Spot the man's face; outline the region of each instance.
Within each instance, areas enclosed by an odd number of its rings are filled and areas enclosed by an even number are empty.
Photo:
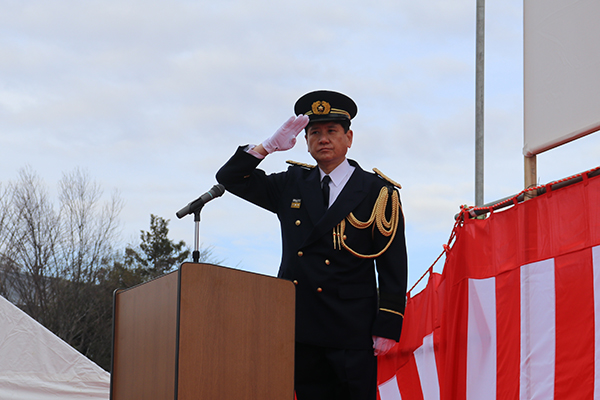
[[[326,122],[317,122],[310,125],[305,135],[309,152],[324,172],[329,173],[343,161],[349,148],[351,147],[353,135],[352,129],[345,132],[340,122],[328,121]]]

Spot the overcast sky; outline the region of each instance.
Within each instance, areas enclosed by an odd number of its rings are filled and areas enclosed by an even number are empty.
[[[175,212],[215,185],[215,173],[240,144],[260,143],[292,115],[295,100],[308,91],[323,89],[341,91],[354,99],[360,110],[353,122],[354,142],[348,155],[368,171],[375,167],[401,184],[409,258],[409,284],[414,283],[441,253],[461,204],[474,204],[475,54],[475,0],[316,1],[158,1],[146,0],[34,1],[0,0],[0,183],[15,180],[20,169],[30,165],[53,192],[63,173],[80,167],[102,186],[107,198],[116,189],[126,204],[120,216],[123,243],[138,243],[140,230],[148,230],[150,213],[170,220],[171,238],[193,246],[194,224],[192,216],[177,220]],[[523,57],[522,0],[501,0],[486,3],[485,176],[485,202],[489,202],[523,190]],[[206,205],[201,214],[201,241],[224,265],[270,275],[277,273],[281,248],[277,217],[228,194]],[[593,135],[538,156],[538,179],[543,184],[598,166],[600,135]],[[312,162],[302,137],[292,151],[270,155],[261,165],[268,173],[286,169],[285,160]]]

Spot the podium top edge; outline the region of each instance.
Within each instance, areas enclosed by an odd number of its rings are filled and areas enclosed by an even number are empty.
[[[182,271],[183,269],[205,266],[205,267],[222,269],[223,270],[242,273],[260,277],[268,278],[283,282],[287,282],[295,287],[295,285],[290,280],[284,279],[274,276],[244,270],[225,266],[208,263],[203,263],[185,262],[181,264],[181,265],[178,271]]]

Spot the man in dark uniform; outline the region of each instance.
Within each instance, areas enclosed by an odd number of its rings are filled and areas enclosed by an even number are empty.
[[[329,91],[315,91],[302,96],[295,104],[295,114],[271,137],[258,146],[241,146],[217,174],[217,179],[230,192],[276,214],[280,220],[283,252],[278,277],[293,281],[296,286],[296,334],[295,389],[298,400],[376,399],[377,355],[386,353],[399,339],[402,327],[407,279],[407,259],[404,232],[404,222],[396,184],[380,174],[366,172],[355,162],[345,157],[352,144],[353,134],[349,124],[358,111],[355,102],[341,93]],[[304,129],[309,152],[317,163],[317,167],[295,163],[283,172],[268,175],[257,167],[265,155],[293,148],[298,134]]]

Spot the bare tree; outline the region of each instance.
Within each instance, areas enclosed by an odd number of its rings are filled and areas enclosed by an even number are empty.
[[[3,294],[31,316],[84,354],[91,357],[90,350],[101,342],[105,353],[110,351],[110,330],[112,307],[111,287],[99,284],[104,282],[107,269],[111,269],[115,243],[118,236],[118,216],[123,204],[117,193],[108,201],[102,201],[102,189],[79,169],[63,175],[58,186],[59,207],[57,212],[49,199],[46,187],[41,180],[29,167],[19,172],[18,180],[1,193],[0,206],[4,212],[0,220],[0,248],[2,272]]]
[[[19,174],[18,181],[10,185],[10,196],[7,206],[7,214],[3,231],[4,235],[2,250],[4,266],[6,274],[5,279],[12,288],[13,302],[17,303],[31,316],[42,323],[47,324],[49,315],[48,310],[49,305],[54,299],[49,287],[50,278],[57,276],[54,260],[54,248],[59,232],[58,218],[48,198],[47,191],[42,181],[29,169],[22,169]]]
[[[100,204],[102,191],[97,183],[90,180],[87,174],[76,168],[72,173],[64,174],[59,184],[59,197],[61,208],[59,217],[61,231],[58,255],[62,268],[60,276],[73,282],[95,282],[97,269],[102,265],[112,256],[114,243],[118,237],[118,216],[122,208],[122,201],[115,192],[108,203]]]
[[[85,354],[89,356],[89,349],[94,346],[94,342],[100,340],[99,335],[106,335],[104,329],[98,329],[100,324],[105,327],[111,320],[111,295],[97,286],[102,282],[106,269],[110,267],[115,251],[114,246],[118,238],[118,216],[122,208],[122,201],[115,192],[107,202],[101,202],[103,192],[97,183],[91,180],[88,175],[78,168],[72,172],[64,174],[59,184],[59,196],[60,206],[59,221],[60,233],[55,248],[55,260],[58,279],[52,281],[56,295],[55,310],[53,317],[54,332]]]
[[[106,200],[100,186],[79,168],[64,174],[57,187],[58,200],[55,205],[50,199],[45,183],[29,167],[20,171],[16,181],[0,188],[0,293],[79,351],[106,369],[110,368],[112,332],[112,298],[114,289],[131,287],[170,271],[189,258],[189,250],[183,241],[175,242],[168,238],[168,221],[154,215],[150,216],[150,231],[141,231],[139,246],[115,249],[119,236],[118,217],[123,205],[119,195],[115,193]],[[210,262],[212,249],[201,249],[201,261]]]
[[[5,253],[5,245],[8,240],[8,235],[7,230],[12,216],[11,197],[11,190],[4,186],[0,186],[0,295],[1,295],[8,299],[15,297],[13,294],[14,290],[11,283],[7,280],[7,276],[9,276],[6,265],[9,265],[9,260]]]

